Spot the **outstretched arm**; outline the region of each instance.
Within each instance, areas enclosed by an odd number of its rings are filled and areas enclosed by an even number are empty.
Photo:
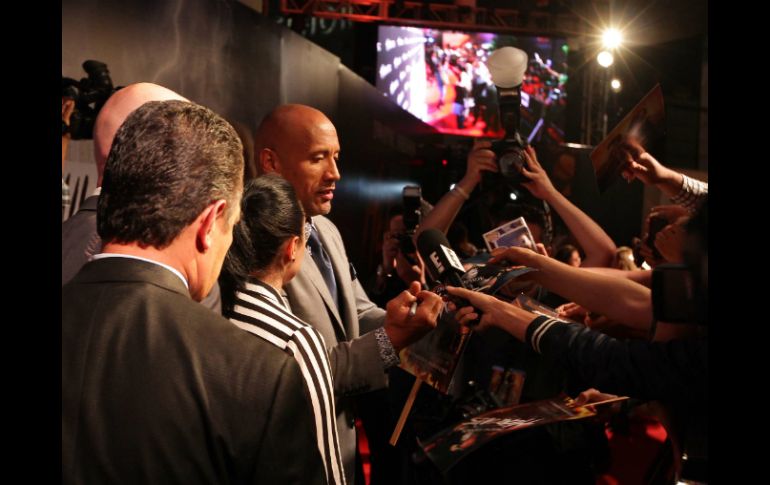
[[[708,193],[708,184],[691,178],[674,170],[666,167],[648,153],[638,144],[632,140],[627,140],[624,145],[626,160],[622,175],[629,182],[637,178],[647,185],[654,185],[666,195],[671,198],[674,203],[679,204],[691,211],[695,210],[701,201]]]
[[[538,316],[515,305],[498,300],[492,296],[459,288],[447,287],[448,293],[468,300],[472,307],[465,307],[457,311],[458,320],[466,321],[475,317],[481,310],[480,330],[490,326],[499,327],[530,346],[534,351],[557,360],[579,376],[587,384],[613,393],[624,394],[643,399],[685,399],[696,402],[705,398],[707,389],[708,362],[707,345],[705,339],[680,339],[665,343],[659,342],[654,343],[637,340],[618,340],[578,324],[569,324],[544,316]]]
[[[533,280],[561,296],[628,326],[640,330],[648,330],[653,319],[650,289],[632,281],[573,267],[523,248],[513,247],[502,250],[496,250],[490,262],[505,260],[539,269],[540,271],[530,273]]]
[[[635,282],[650,288],[652,279],[652,271],[646,270],[622,270],[614,268],[594,267],[596,268],[583,268],[587,271],[614,277],[627,279]]]
[[[534,149],[530,145],[525,152],[525,159],[527,166],[522,168],[523,174],[529,178],[530,182],[523,184],[534,196],[547,202],[560,216],[585,252],[586,256],[581,266],[610,266],[617,248],[614,242],[601,228],[598,224],[555,189],[545,171],[539,163]]]
[[[415,237],[427,229],[437,229],[446,234],[460,209],[482,178],[482,171],[498,172],[494,153],[490,148],[492,143],[488,141],[476,140],[468,156],[466,174],[454,188],[445,194],[428,214],[422,220]]]

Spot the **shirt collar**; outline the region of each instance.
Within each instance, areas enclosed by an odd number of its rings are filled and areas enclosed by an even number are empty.
[[[91,260],[94,260],[110,258],[122,258],[133,259],[142,261],[154,264],[162,267],[170,271],[180,278],[184,284],[189,291],[189,286],[187,281],[180,272],[176,269],[166,264],[143,257],[132,255],[112,253],[101,253],[96,255],[92,256]]]

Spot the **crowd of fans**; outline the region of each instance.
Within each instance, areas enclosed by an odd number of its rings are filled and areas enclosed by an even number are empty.
[[[524,187],[538,203],[533,207],[500,207],[487,230],[522,214],[533,236],[536,251],[519,247],[499,248],[486,255],[455,217],[468,199],[485,196],[478,189],[485,172],[499,172],[489,141],[477,140],[468,154],[466,175],[432,207],[426,207],[415,235],[409,233],[397,208],[388,217],[379,267],[373,275],[359,275],[348,261],[342,236],[328,216],[341,175],[337,166],[340,148],[335,126],[322,112],[304,105],[279,105],[251,132],[161,86],[140,82],[117,91],[102,108],[93,130],[99,187],[62,226],[62,473],[64,482],[303,483],[355,483],[362,478],[355,420],[362,419],[371,448],[371,483],[468,483],[475,478],[489,483],[515,476],[527,483],[593,483],[608,459],[604,421],[558,423],[522,433],[482,451],[444,477],[431,470],[418,448],[428,421],[435,427],[452,403],[446,395],[425,399],[395,449],[386,444],[413,378],[398,368],[400,351],[433,330],[444,311],[476,330],[455,378],[476,389],[487,386],[493,365],[525,371],[522,403],[567,394],[584,405],[621,395],[634,399],[617,413],[628,415],[645,403],[657,402],[655,418],[665,425],[674,454],[665,478],[704,479],[707,461],[706,402],[707,398],[708,186],[663,165],[631,139],[622,143],[623,178],[658,187],[672,202],[652,209],[639,233],[639,250],[617,246],[604,230],[552,183],[532,146],[525,149]],[[446,291],[469,302],[463,306],[448,305],[430,290],[430,277],[413,242],[429,228],[444,232],[463,259],[535,268],[523,277],[526,295],[554,308],[558,317],[535,314],[519,306],[511,293],[501,298],[450,286]],[[494,127],[480,87],[463,82],[484,60],[435,49],[436,81],[450,71],[458,79],[455,102],[458,127],[472,117]],[[675,272],[688,278],[690,297],[673,301],[661,281]],[[531,80],[535,94],[557,74],[543,62],[540,81]],[[563,222],[566,234],[554,234],[551,212]],[[62,121],[68,122],[73,106],[63,98]],[[675,306],[687,316],[676,321],[665,320]],[[63,211],[68,201],[63,180]]]

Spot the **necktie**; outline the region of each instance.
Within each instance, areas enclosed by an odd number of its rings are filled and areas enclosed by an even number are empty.
[[[327,286],[335,304],[339,308],[336,282],[331,261],[328,255],[324,249],[315,226],[311,226],[310,235],[308,239],[307,244],[310,250],[312,258],[315,262]]]

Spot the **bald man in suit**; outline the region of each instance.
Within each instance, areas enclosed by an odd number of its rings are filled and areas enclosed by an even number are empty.
[[[409,315],[409,304],[405,307],[393,299],[384,311],[369,300],[347,257],[344,244],[337,228],[325,215],[330,212],[336,184],[341,177],[336,164],[341,150],[334,124],[321,111],[305,105],[280,105],[262,120],[255,137],[255,158],[261,173],[279,173],[293,185],[312,227],[308,243],[309,257],[305,258],[297,276],[284,288],[293,312],[322,333],[329,351],[334,379],[335,394],[338,399],[337,418],[341,450],[348,483],[355,483],[355,463],[356,437],[352,399],[355,395],[384,388],[387,384],[386,370],[398,364],[398,352],[433,329],[443,302],[433,293],[420,290],[420,285],[415,282],[399,301],[419,302],[416,315]]]

